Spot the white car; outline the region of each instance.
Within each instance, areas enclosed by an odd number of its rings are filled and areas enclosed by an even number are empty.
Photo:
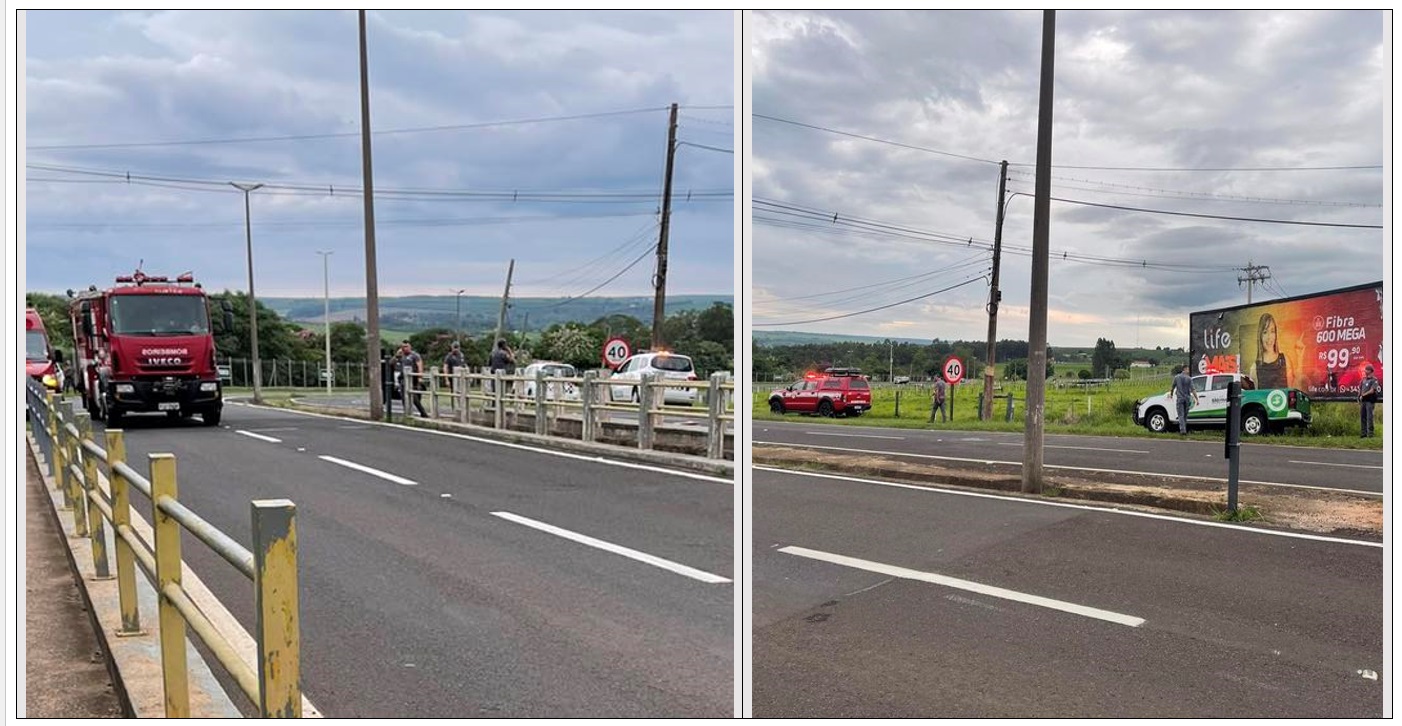
[[[528,378],[524,384],[525,398],[535,398],[535,378],[538,372],[543,372],[544,378],[579,378],[579,373],[575,367],[569,364],[547,361],[536,361],[526,366],[519,374]],[[580,397],[577,385],[569,381],[560,382],[547,380],[545,384],[545,397],[550,400],[565,400],[578,401]]]
[[[609,379],[610,400],[638,402],[639,396],[637,384],[645,373],[651,373],[656,378],[681,381],[697,381],[693,362],[688,356],[667,352],[646,352],[632,355],[623,362]],[[663,389],[663,402],[669,404],[692,405],[697,397],[696,388],[668,388]]]

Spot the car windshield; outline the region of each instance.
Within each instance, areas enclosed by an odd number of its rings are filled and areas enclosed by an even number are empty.
[[[547,365],[542,367],[543,374],[547,377],[577,377],[577,371],[573,366],[567,365]]]
[[[113,295],[111,303],[111,327],[113,333],[133,335],[203,335],[209,332],[207,313],[203,297],[196,295],[176,295],[155,294],[151,295]]]
[[[692,362],[689,358],[682,356],[659,355],[652,359],[651,365],[654,369],[666,371],[685,372],[693,371]]]
[[[48,350],[46,338],[44,332],[39,330],[26,330],[26,359],[30,361],[42,361],[48,359]]]

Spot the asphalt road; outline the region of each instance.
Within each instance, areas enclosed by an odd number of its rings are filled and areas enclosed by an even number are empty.
[[[758,421],[753,424],[754,444],[794,444],[848,451],[893,454],[915,458],[947,458],[1021,465],[1023,454],[1023,434],[1014,433],[837,426],[798,420],[792,423]],[[1226,481],[1227,469],[1223,441],[1184,440],[1174,435],[1155,438],[1046,435],[1044,441],[1044,465],[1072,470],[1105,470],[1208,478]],[[1383,452],[1314,448],[1248,443],[1241,444],[1240,482],[1335,489],[1384,494]]]
[[[756,717],[1377,717],[1383,715],[1383,551],[1382,547],[1099,510],[1087,507],[862,483],[842,478],[762,469],[754,471],[753,712]]]
[[[248,547],[250,499],[287,497],[298,505],[303,691],[329,717],[730,716],[733,712],[733,483],[399,427],[229,404],[220,427],[134,416],[125,421],[129,462],[146,472],[146,453],[169,452],[177,455],[180,501]],[[251,633],[254,625],[251,583],[187,534],[184,558]],[[134,494],[132,505],[149,514],[149,502]]]

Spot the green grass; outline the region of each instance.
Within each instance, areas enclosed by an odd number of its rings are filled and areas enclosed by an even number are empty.
[[[1228,522],[1248,522],[1263,519],[1264,515],[1256,507],[1248,505],[1239,505],[1236,512],[1232,512],[1224,508],[1220,510],[1214,507],[1211,509],[1212,515],[1217,521]]]
[[[924,429],[1023,432],[1026,413],[1026,383],[1022,381],[999,381],[994,391],[993,421],[978,421],[977,408],[981,387],[970,384],[955,387],[946,401],[947,414],[952,408],[952,420],[928,424],[930,384],[898,385],[874,383],[872,391],[873,409],[859,417],[836,418],[802,417],[804,421],[837,425]],[[1044,429],[1047,433],[1164,438],[1132,423],[1135,400],[1167,391],[1169,380],[1167,376],[1116,381],[1104,386],[1083,389],[1047,382],[1044,409]],[[1381,450],[1383,438],[1380,413],[1375,424],[1375,436],[1366,440],[1359,437],[1358,405],[1345,402],[1313,402],[1311,427],[1291,429],[1281,434],[1244,438],[1253,443],[1285,444],[1312,447]],[[769,412],[767,401],[771,391],[784,385],[759,382],[753,388],[753,416],[756,421],[798,420],[798,415],[777,416]],[[1221,427],[1190,429],[1189,439],[1221,441],[1225,432]],[[1008,393],[1015,396],[1012,422],[1005,420]],[[900,418],[895,415],[897,392],[900,396]]]

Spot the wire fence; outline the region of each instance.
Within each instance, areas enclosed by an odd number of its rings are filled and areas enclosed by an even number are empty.
[[[259,361],[262,386],[270,388],[303,388],[324,387],[327,382],[325,375],[326,367],[324,361],[288,360],[264,360]],[[331,372],[333,388],[368,388],[370,379],[365,362],[332,362]],[[253,383],[253,365],[251,359],[239,358],[228,358],[217,362],[221,379],[227,387],[251,387]]]

